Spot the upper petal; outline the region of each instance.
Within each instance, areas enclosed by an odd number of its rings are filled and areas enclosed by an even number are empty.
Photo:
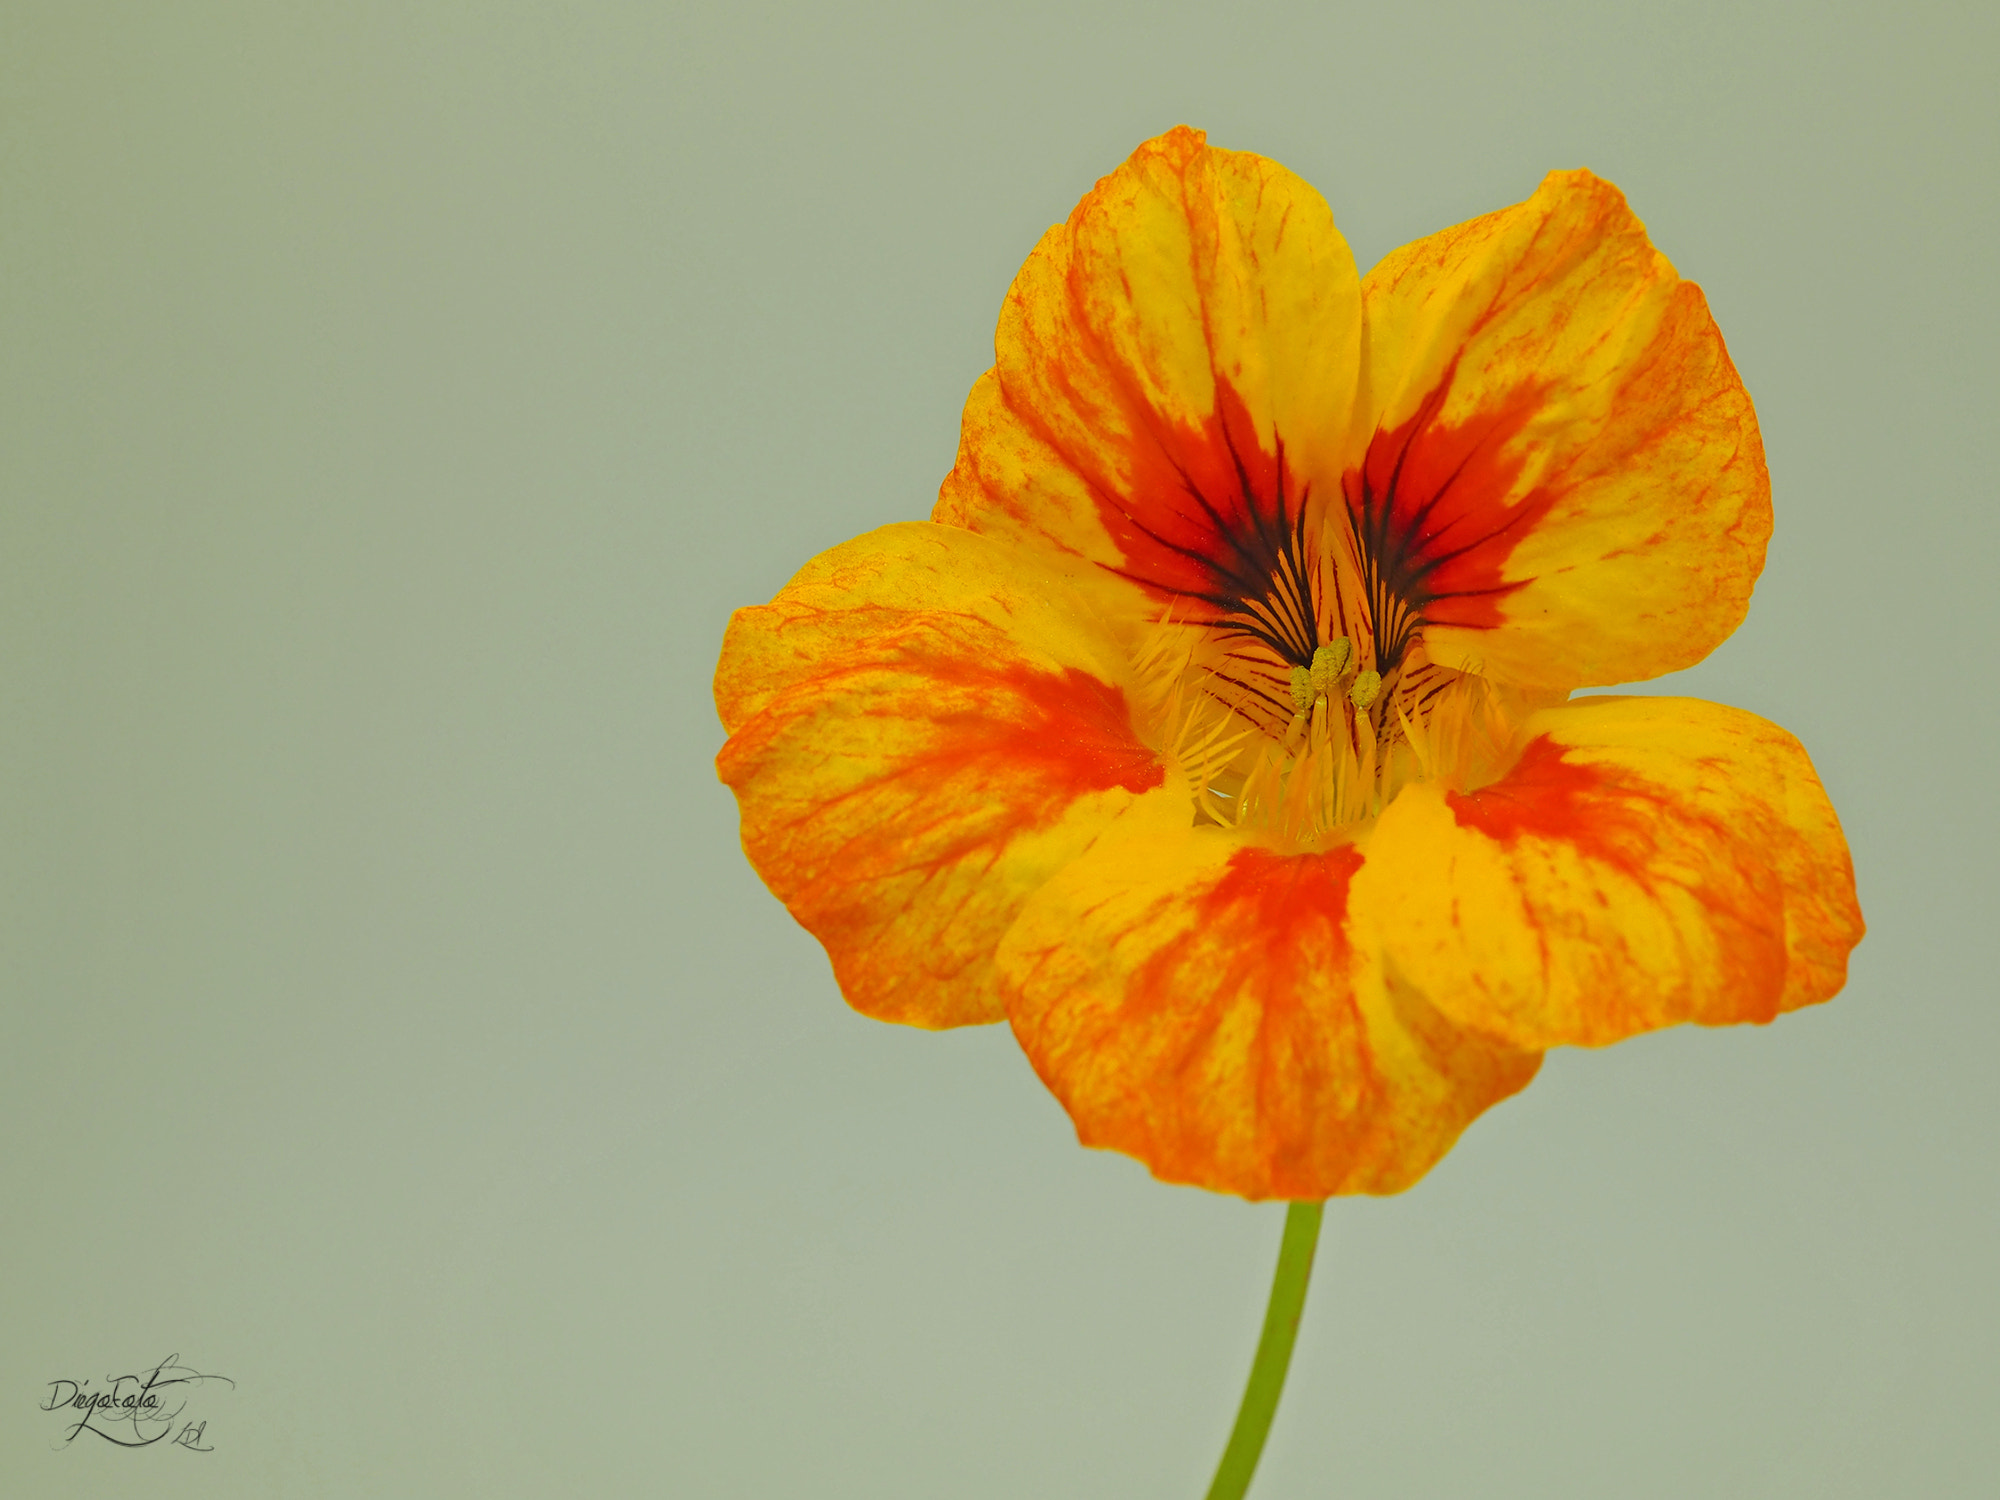
[[[1844,983],[1847,956],[1863,932],[1848,853],[1837,819],[1802,747],[1785,730],[1740,710],[1689,699],[1593,696],[1531,716],[1520,762],[1499,782],[1462,796],[1427,782],[1406,787],[1379,820],[1355,895],[1357,917],[1380,939],[1387,965],[1457,1021],[1527,1047],[1602,1044],[1678,1022],[1768,1021],[1782,1011],[1826,999]]]
[[[1323,853],[1280,855],[1219,828],[1189,828],[1184,794],[1167,787],[1150,796],[1029,901],[1000,952],[1012,1025],[1035,1069],[1071,1115],[1082,1143],[1135,1155],[1160,1178],[1253,1198],[1317,1199],[1343,1193],[1399,1191],[1424,1174],[1482,1110],[1528,1083],[1539,1056],[1458,1027],[1353,941],[1349,892],[1368,857],[1351,844]]]
[[[873,532],[818,556],[767,606],[737,610],[726,634],[714,690],[729,739],[717,758],[718,774],[737,793],[745,852],[772,890],[827,949],[847,1000],[877,1018],[935,1027],[999,1020],[1003,1009],[993,983],[993,950],[1025,898],[1165,773],[1132,731],[1122,657],[1108,629],[1031,552],[1004,541],[929,523],[905,523]]]
[[[1554,690],[1642,679],[1695,663],[1740,624],[1771,533],[1769,483],[1753,409],[1698,287],[1679,279],[1614,186],[1578,170],[1551,174],[1529,201],[1414,242],[1384,259],[1364,280],[1367,450],[1344,481],[1351,514],[1387,584],[1421,616],[1433,660],[1477,660],[1492,676]]]
[[[1352,258],[1322,198],[1304,182],[1267,158],[1209,148],[1201,132],[1181,127],[1142,146],[1039,242],[1007,295],[996,337],[997,366],[975,387],[967,405],[957,465],[943,485],[934,519],[996,533],[1054,540],[1084,575],[1110,569],[1158,596],[1208,597],[1242,582],[1309,501],[1314,484],[1331,496],[1347,446],[1359,363],[1360,293]]]

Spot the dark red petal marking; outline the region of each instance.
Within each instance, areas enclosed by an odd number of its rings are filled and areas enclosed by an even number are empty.
[[[1756,838],[1618,766],[1581,764],[1566,759],[1564,748],[1544,734],[1530,743],[1514,770],[1499,782],[1469,794],[1447,794],[1447,802],[1457,823],[1507,845],[1529,836],[1566,843],[1586,859],[1614,869],[1660,901],[1681,890],[1702,908],[1731,981],[1741,995],[1761,997],[1761,1003],[1743,1014],[1764,1021],[1775,1015],[1787,967],[1785,892],[1778,870],[1765,863]]]
[[[1255,967],[1266,968],[1281,962],[1298,947],[1286,934],[1303,920],[1325,921],[1342,951],[1346,949],[1345,928],[1348,893],[1352,878],[1364,863],[1364,855],[1353,845],[1343,845],[1323,854],[1280,854],[1253,846],[1233,853],[1219,882],[1200,899],[1203,920],[1212,920],[1229,911],[1247,908],[1252,914],[1243,929],[1263,937],[1265,951],[1254,956]],[[1243,946],[1253,951],[1259,944],[1253,940]]]
[[[1323,854],[1280,854],[1251,846],[1233,852],[1218,882],[1198,899],[1196,925],[1187,939],[1161,948],[1133,975],[1126,1007],[1139,1013],[1182,1014],[1203,1008],[1202,995],[1190,993],[1190,970],[1197,974],[1219,1025],[1230,1007],[1250,1001],[1264,1008],[1258,1066],[1290,1069],[1293,1077],[1258,1079],[1257,1094],[1268,1099],[1298,1092],[1311,1075],[1342,1069],[1352,1078],[1366,1077],[1365,1042],[1359,1024],[1333,1025],[1333,1039],[1351,1056],[1337,1057],[1324,1045],[1309,1045],[1327,1020],[1306,1014],[1300,1001],[1339,984],[1337,976],[1349,951],[1346,927],[1350,885],[1365,859],[1355,847],[1346,844]]]
[[[896,752],[894,764],[856,789],[882,801],[883,817],[842,838],[836,858],[815,860],[782,898],[814,890],[836,894],[857,883],[917,871],[943,872],[981,849],[996,851],[1020,833],[1053,826],[1081,797],[1119,787],[1136,795],[1164,784],[1165,768],[1133,732],[1124,692],[1076,668],[1050,673],[1019,663],[996,669],[971,661],[925,662],[923,699],[944,688],[956,705],[926,712],[923,701],[908,701],[907,683],[898,683],[897,695],[877,698],[880,711],[899,719],[929,718],[928,743]],[[736,786],[748,777],[743,763],[755,759],[787,722],[766,713],[730,739],[719,762],[725,780]],[[852,691],[855,716],[866,719],[873,690],[860,681],[883,670],[873,665],[825,679],[834,691]],[[807,811],[801,823],[819,818],[839,797]]]
[[[1215,886],[1198,899],[1196,924],[1189,936],[1154,953],[1132,977],[1124,1009],[1134,1021],[1198,1016],[1196,1025],[1179,1027],[1178,1056],[1160,1060],[1190,1078],[1239,1047],[1248,1071],[1232,1083],[1253,1113],[1242,1125],[1269,1139],[1270,1167],[1280,1182],[1304,1170],[1316,1130],[1334,1123],[1299,1116],[1305,1103],[1374,1090],[1375,1072],[1366,1030],[1344,980],[1348,957],[1347,916],[1351,881],[1365,859],[1352,845],[1321,854],[1282,855],[1254,847],[1235,851]],[[1225,1040],[1224,1024],[1248,1006],[1257,1017],[1254,1037]]]
[[[1526,384],[1453,426],[1437,421],[1455,376],[1455,364],[1404,424],[1376,432],[1361,466],[1344,477],[1343,488],[1362,557],[1381,661],[1394,664],[1426,623],[1487,630],[1501,623],[1500,601],[1529,580],[1502,581],[1502,572],[1513,550],[1551,508],[1557,495],[1540,486],[1510,505],[1506,501],[1524,465],[1524,455],[1507,449],[1541,407],[1546,388]]]
[[[1501,781],[1470,793],[1447,793],[1446,801],[1458,825],[1510,845],[1526,836],[1559,840],[1575,846],[1586,856],[1640,877],[1657,847],[1658,829],[1669,809],[1667,800],[1655,791],[1597,767],[1567,760],[1564,747],[1545,734],[1531,741],[1513,769]]]
[[[1133,443],[1129,493],[1117,494],[1097,486],[1097,505],[1105,528],[1126,561],[1118,571],[1162,598],[1195,602],[1202,612],[1194,616],[1266,645],[1286,661],[1308,665],[1319,641],[1304,527],[1307,494],[1286,470],[1281,437],[1269,453],[1260,446],[1246,403],[1227,381],[1217,378],[1216,411],[1196,428],[1165,429],[1157,423]]]
[[[1015,695],[1030,710],[1026,716],[1000,721],[972,715],[951,727],[962,730],[962,756],[967,760],[991,756],[1010,774],[1035,773],[1073,797],[1118,786],[1136,795],[1162,785],[1166,773],[1157,756],[1136,737],[1123,690],[1073,667],[1054,674],[1018,664],[998,673],[983,671],[967,677],[1001,685],[997,703]],[[1060,816],[1068,798],[1051,805],[1051,816]]]

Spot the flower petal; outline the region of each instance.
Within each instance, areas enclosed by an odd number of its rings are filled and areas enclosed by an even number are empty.
[[[1039,242],[1009,292],[996,336],[997,363],[968,400],[957,465],[943,485],[933,519],[993,533],[1053,540],[1078,563],[1100,564],[1144,586],[1155,597],[1207,597],[1249,584],[1271,541],[1295,522],[1316,482],[1325,498],[1335,494],[1349,436],[1359,363],[1360,293],[1352,257],[1320,195],[1281,166],[1258,156],[1209,148],[1201,132],[1180,127],[1142,146]]]
[[[1698,287],[1677,277],[1615,187],[1579,170],[1551,174],[1530,201],[1426,238],[1389,255],[1364,280],[1369,448],[1345,481],[1350,512],[1389,585],[1424,618],[1431,658],[1453,665],[1471,658],[1491,675],[1524,685],[1561,689],[1639,680],[1695,663],[1741,623],[1771,529],[1768,477],[1753,409]]]
[[[1582,699],[1531,716],[1519,764],[1493,785],[1461,796],[1430,782],[1407,785],[1379,820],[1355,895],[1356,918],[1380,937],[1388,966],[1458,1022],[1537,1050],[1563,1043],[1598,1045],[1678,1022],[1767,1022],[1781,1012],[1826,999],[1844,984],[1847,955],[1863,932],[1849,857],[1837,819],[1801,745],[1782,729],[1744,711],[1689,699],[1606,696]]]
[[[928,522],[889,526],[818,556],[768,605],[734,613],[715,680],[718,708],[731,736],[716,765],[739,799],[743,847],[765,882],[827,949],[844,994],[854,1007],[877,1018],[936,1028],[1001,1019],[992,954],[1023,900],[1165,773],[1131,729],[1119,656],[1105,627],[1030,553],[1009,543]]]
[[[1003,943],[1000,961],[1014,1030],[1038,1073],[1071,1115],[1083,1144],[1130,1153],[1160,1178],[1253,1198],[1318,1199],[1342,1193],[1399,1191],[1422,1175],[1481,1111],[1527,1084],[1540,1058],[1455,1026],[1349,940],[1348,892],[1368,857],[1352,845],[1319,854],[1279,855],[1225,830],[1189,828],[1185,805],[1170,788],[1154,793],[1032,899]]]

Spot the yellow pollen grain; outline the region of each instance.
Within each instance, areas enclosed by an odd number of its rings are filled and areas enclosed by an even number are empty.
[[[1380,692],[1382,681],[1380,674],[1372,670],[1360,672],[1350,687],[1348,697],[1357,710],[1367,710]]]

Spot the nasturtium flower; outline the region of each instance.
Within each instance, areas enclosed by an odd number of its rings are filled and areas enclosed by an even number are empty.
[[[1529,200],[1405,246],[1362,279],[1322,197],[1281,166],[1180,127],[1144,145],[1039,242],[1005,298],[994,366],[970,392],[958,456],[929,521],[889,525],[817,556],[769,604],[736,612],[714,683],[746,853],[771,889],[826,948],[845,998],[864,1014],[933,1029],[1005,1019],[1086,1144],[1129,1152],[1160,1178],[1259,1199],[1397,1192],[1426,1172],[1479,1113],[1528,1084],[1549,1047],[1600,1045],[1675,1023],[1763,1022],[1838,991],[1862,928],[1844,837],[1806,753],[1788,732],[1745,711],[1685,698],[1571,695],[1695,664],[1742,621],[1772,526],[1767,471],[1752,406],[1698,288],[1678,277],[1614,187],[1583,171],[1553,172]]]

